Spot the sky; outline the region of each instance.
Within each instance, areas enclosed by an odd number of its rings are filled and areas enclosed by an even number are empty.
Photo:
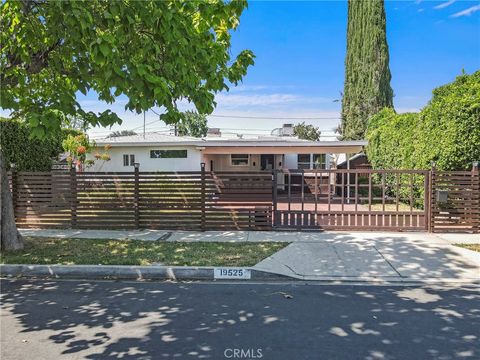
[[[244,49],[251,49],[256,55],[255,65],[250,68],[242,84],[216,96],[217,106],[212,115],[208,117],[210,127],[220,127],[223,132],[266,134],[285,123],[297,123],[302,121],[320,127],[326,141],[333,136],[333,129],[339,122],[344,75],[344,60],[346,49],[346,35],[347,1],[343,0],[298,2],[252,1],[242,15],[240,24],[232,37],[232,56]],[[464,70],[469,74],[480,69],[480,1],[457,1],[453,0],[435,1],[385,1],[387,21],[387,36],[390,52],[391,84],[395,93],[394,106],[398,112],[417,111],[426,105],[434,88],[452,81]],[[120,97],[114,105],[98,102],[94,93],[78,96],[79,103],[87,110],[98,111],[113,109],[124,121],[121,126],[115,126],[111,129],[95,128],[88,132],[94,138],[103,137],[113,130],[130,129],[143,130],[143,115],[124,111],[125,98]],[[170,128],[158,120],[158,116],[151,111],[146,113],[146,130],[167,132]]]

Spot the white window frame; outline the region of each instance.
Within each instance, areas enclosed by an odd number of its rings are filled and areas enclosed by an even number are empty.
[[[231,166],[240,167],[245,167],[250,166],[250,154],[230,154],[230,162]],[[235,164],[234,161],[233,156],[237,155],[236,156],[242,155],[246,155],[247,163],[245,164]]]
[[[150,152],[150,158],[153,159],[184,159],[188,158],[188,150],[186,149],[151,149]],[[169,152],[181,152],[185,154],[185,156],[151,156],[157,151],[160,155],[163,151],[166,155]]]
[[[321,154],[312,154],[311,158],[312,160],[312,169],[318,169],[318,170],[327,169],[327,154],[323,153],[319,153]],[[320,163],[320,167],[318,168],[316,167],[316,163],[315,163],[314,159],[316,155],[323,156],[323,159],[324,161]],[[324,165],[324,167],[321,166]]]
[[[123,154],[122,159],[123,157],[123,166],[125,167],[130,166],[134,166],[135,160],[135,155],[133,154]]]
[[[319,169],[317,170],[327,169],[328,163],[327,154],[325,153],[313,153],[309,154],[297,154],[297,168],[299,169],[308,170],[312,170]],[[324,157],[324,162],[320,163],[320,165],[324,165],[326,167],[322,168],[323,167],[317,168],[314,159],[316,155],[319,155]],[[304,161],[300,162],[298,157],[302,155],[306,155],[310,157],[308,162]],[[302,163],[303,167],[300,166]]]
[[[297,168],[300,169],[308,170],[311,169],[312,159],[312,154],[297,154]],[[308,156],[309,160],[308,162],[302,161],[300,163],[299,159],[300,156]],[[303,164],[303,166],[307,165],[306,166],[308,167],[301,167],[300,168],[300,164]]]

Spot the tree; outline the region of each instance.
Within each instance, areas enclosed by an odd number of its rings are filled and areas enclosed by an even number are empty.
[[[321,132],[318,127],[316,127],[312,125],[308,125],[304,122],[303,122],[294,126],[294,135],[301,139],[309,140],[314,141],[319,141],[320,139]]]
[[[80,116],[91,126],[109,126],[122,120],[110,109],[98,114],[85,111],[76,100],[76,92],[98,94],[98,99],[111,104],[120,95],[127,96],[126,109],[140,113],[154,107],[165,108],[160,118],[167,123],[177,123],[183,116],[177,107],[177,100],[184,99],[193,103],[199,113],[210,114],[215,106],[214,93],[228,89],[228,83],[237,84],[246,73],[248,66],[253,64],[254,54],[248,50],[241,51],[235,58],[231,58],[231,31],[238,26],[241,13],[247,5],[246,0],[226,2],[220,0],[198,1],[157,1],[153,0],[135,1],[56,1],[52,2],[27,0],[20,1],[6,0],[1,3],[2,19],[0,33],[1,52],[0,57],[0,107],[11,111],[14,117],[22,116],[30,126],[34,135],[40,137],[58,129],[69,116]]]
[[[111,133],[106,137],[108,138],[112,138],[116,137],[129,136],[137,135],[137,133],[135,131],[131,130],[123,130],[119,131],[115,131]]]
[[[186,111],[182,120],[178,123],[177,130],[177,134],[180,136],[204,137],[207,135],[208,129],[207,120],[206,115],[197,113],[193,111]]]
[[[345,64],[345,75],[344,90],[342,102],[342,116],[341,131],[342,139],[351,140],[363,139],[369,117],[386,107],[393,108],[393,91],[390,85],[391,75],[389,67],[389,53],[386,35],[386,18],[383,0],[348,0],[347,50]]]

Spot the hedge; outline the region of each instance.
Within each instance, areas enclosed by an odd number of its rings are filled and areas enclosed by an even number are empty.
[[[78,134],[79,132],[75,130],[63,130],[58,134],[51,134],[47,138],[40,140],[41,139],[31,137],[30,130],[26,124],[18,120],[0,118],[0,145],[8,168],[12,162],[15,164],[17,169],[21,171],[50,171],[53,160],[63,153],[62,142],[69,134]]]
[[[435,89],[431,101],[418,113],[397,114],[391,109],[384,109],[369,120],[366,137],[369,142],[366,150],[373,169],[429,169],[434,161],[437,168],[443,170],[471,170],[472,162],[480,160],[480,70],[470,75],[464,74],[457,77],[455,81]]]

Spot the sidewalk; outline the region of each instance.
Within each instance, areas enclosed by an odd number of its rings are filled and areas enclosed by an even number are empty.
[[[173,241],[193,242],[197,241],[226,242],[260,242],[264,241],[291,242],[288,246],[257,264],[253,269],[304,280],[406,282],[418,281],[427,282],[480,282],[480,253],[454,246],[453,243],[469,243],[480,244],[480,235],[474,234],[385,233],[335,232],[267,232],[256,231],[248,232],[241,231],[173,232],[156,230],[132,231],[80,230],[35,230],[25,229],[20,232],[27,236],[42,236],[66,238],[92,238]]]

